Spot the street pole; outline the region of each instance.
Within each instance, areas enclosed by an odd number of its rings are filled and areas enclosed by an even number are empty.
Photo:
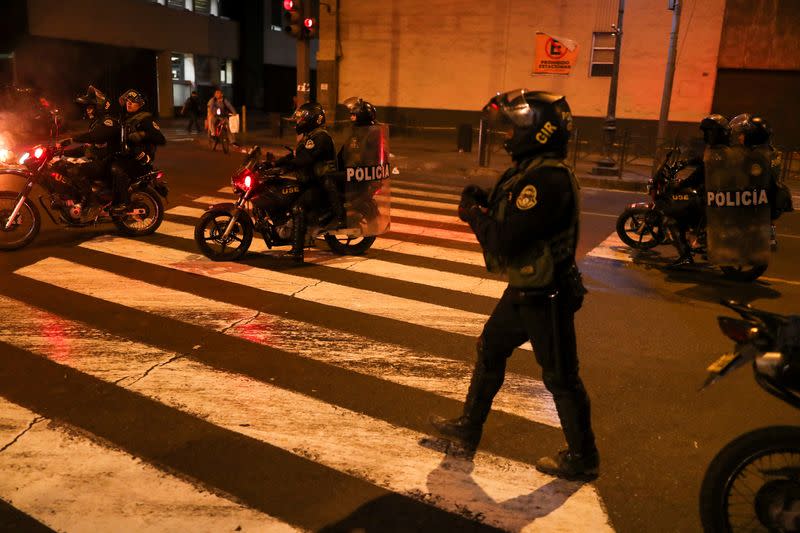
[[[670,0],[670,7],[673,11],[673,16],[664,86],[662,97],[660,115],[656,140],[656,154],[661,149],[665,140],[667,127],[676,62],[678,37],[682,4],[682,0]]]
[[[310,97],[310,42],[306,39],[298,39],[296,47],[297,61],[297,107],[309,101]]]
[[[624,6],[625,0],[619,0],[618,17],[617,22],[614,27],[616,35],[612,71],[609,90],[609,96],[607,108],[607,114],[604,121],[603,136],[602,158],[592,170],[592,174],[603,175],[619,175],[619,168],[613,157],[613,147],[616,136],[616,104],[623,29]]]

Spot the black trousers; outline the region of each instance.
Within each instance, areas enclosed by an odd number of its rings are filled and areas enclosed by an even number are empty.
[[[518,290],[508,287],[485,325],[478,343],[478,357],[463,415],[481,425],[488,415],[493,399],[503,382],[507,360],[515,349],[527,340],[531,340],[537,362],[542,368],[544,385],[553,397],[569,449],[578,453],[591,453],[596,450],[590,417],[590,401],[580,378],[574,323],[574,312],[563,297],[556,296],[552,299],[545,293],[521,295]]]
[[[110,165],[110,174],[112,182],[113,201],[113,205],[119,205],[129,202],[129,197],[128,190],[132,178],[138,177],[144,174],[150,170],[151,166],[136,159],[132,156],[126,155],[122,155],[115,158]]]
[[[193,125],[196,130],[199,133],[204,130],[202,121],[201,120],[201,115],[199,114],[189,112],[188,115],[189,119],[187,125],[187,132],[191,132]]]

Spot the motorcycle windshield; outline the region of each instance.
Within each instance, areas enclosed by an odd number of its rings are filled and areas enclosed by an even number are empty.
[[[719,265],[746,266],[768,266],[770,254],[770,209],[767,191],[769,186],[771,169],[769,150],[765,148],[749,148],[738,145],[709,148],[704,156],[706,193],[707,243],[709,260]]]
[[[338,164],[343,183],[347,216],[347,227],[364,236],[378,235],[388,231],[390,223],[390,205],[391,201],[390,186],[391,167],[389,160],[389,143],[388,128],[384,125],[353,127],[341,145]]]

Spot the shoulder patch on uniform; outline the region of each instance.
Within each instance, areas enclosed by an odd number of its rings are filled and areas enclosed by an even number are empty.
[[[310,150],[314,148],[315,144],[313,140],[309,139],[310,140],[307,140],[305,144],[305,148]]]
[[[153,120],[152,124],[155,129],[160,130],[160,128],[156,122],[154,121]]]
[[[537,205],[537,191],[534,185],[527,185],[522,190],[517,197],[515,204],[519,210],[527,210],[532,208]]]
[[[110,127],[114,125],[114,123],[112,119],[105,119],[103,122],[103,124]]]

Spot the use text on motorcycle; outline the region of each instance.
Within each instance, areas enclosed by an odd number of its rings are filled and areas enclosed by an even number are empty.
[[[700,496],[701,521],[706,532],[775,531],[800,531],[800,426],[773,426],[757,429],[740,436],[728,444],[714,457],[704,476]],[[794,407],[800,409],[800,316],[786,316],[759,310],[733,302],[721,302],[741,315],[741,320],[723,316],[717,318],[723,334],[737,342],[733,353],[725,354],[710,366],[705,387],[749,363],[752,367],[756,381],[767,392]]]
[[[250,246],[255,231],[260,233],[268,248],[291,244],[293,222],[291,212],[293,206],[308,185],[304,185],[294,176],[265,158],[260,147],[256,146],[248,151],[243,163],[232,177],[231,184],[238,201],[210,206],[199,221],[195,229],[195,239],[202,253],[213,260],[236,260],[244,256]],[[388,145],[381,125],[355,129],[351,138],[342,149],[341,166],[336,172],[338,185],[346,213],[345,228],[328,228],[319,218],[325,214],[326,198],[321,188],[312,187],[317,209],[313,209],[306,236],[306,246],[312,246],[319,238],[323,239],[334,253],[342,255],[358,255],[363,253],[374,243],[376,236],[388,231],[390,222],[390,166],[388,160]]]
[[[168,190],[162,171],[154,170],[131,179],[129,208],[124,215],[111,216],[108,211],[112,194],[108,183],[101,180],[84,183],[88,178],[79,175],[80,160],[63,157],[63,149],[53,145],[48,146],[40,145],[21,155],[17,165],[0,167],[0,174],[16,175],[27,181],[20,192],[0,191],[0,250],[11,250],[21,248],[32,242],[38,233],[41,225],[41,217],[39,209],[31,197],[34,186],[39,184],[45,193],[38,196],[38,203],[53,222],[66,227],[83,227],[111,221],[124,234],[132,236],[148,235],[156,231],[163,219],[164,213],[162,198],[166,198]]]

